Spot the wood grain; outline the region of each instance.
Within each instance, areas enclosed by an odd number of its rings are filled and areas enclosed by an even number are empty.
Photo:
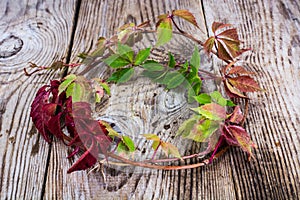
[[[265,1],[245,0],[215,1],[211,0],[171,1],[147,0],[143,1],[133,0],[111,1],[106,0],[96,1],[81,0],[75,1],[0,1],[0,131],[0,199],[166,199],[300,199],[300,138],[297,132],[299,128],[300,42],[300,3],[292,0]],[[99,36],[107,37],[116,32],[117,27],[129,22],[139,23],[149,19],[153,20],[156,16],[172,9],[188,9],[193,13],[202,29],[198,30],[179,21],[179,24],[202,40],[211,35],[210,26],[214,20],[230,23],[237,27],[244,46],[253,49],[244,56],[244,65],[257,73],[256,78],[266,92],[252,94],[246,127],[258,147],[254,154],[255,159],[247,163],[245,153],[235,147],[211,165],[202,168],[178,171],[108,168],[104,169],[106,181],[100,171],[66,174],[67,170],[77,158],[70,160],[66,159],[70,150],[60,142],[55,140],[52,145],[47,145],[37,133],[29,117],[30,104],[38,88],[59,74],[52,73],[27,77],[23,76],[23,69],[30,60],[40,65],[50,65],[54,60],[64,58],[76,63],[78,52],[89,52],[95,48]],[[101,109],[99,115],[114,122],[129,134],[136,135],[140,151],[138,156],[143,157],[151,155],[142,153],[143,146],[148,144],[138,137],[140,133],[161,131],[160,136],[169,141],[173,141],[173,135],[179,125],[189,113],[184,112],[187,107],[183,97],[173,92],[166,92],[162,88],[136,76],[133,82],[119,86],[113,86],[112,90],[115,95],[109,101],[105,108]],[[187,40],[176,39],[166,48],[181,54],[188,54],[194,44]],[[214,58],[208,58],[201,52],[201,64],[204,68],[217,70],[222,63]],[[89,71],[78,68],[77,72],[89,77],[105,76],[105,66],[99,65]],[[197,143],[182,142],[181,151],[197,152],[201,148]],[[158,50],[157,58],[163,58],[166,53]],[[146,39],[145,47],[152,41]]]
[[[47,161],[50,148],[37,132],[33,125],[29,116],[30,105],[38,88],[43,84],[48,83],[49,79],[54,77],[54,73],[47,73],[49,75],[26,77],[23,72],[23,68],[28,66],[28,62],[33,62],[39,65],[45,66],[50,65],[53,61],[67,56],[74,13],[74,2],[70,1],[66,2],[54,1],[0,1],[0,8],[0,88],[0,125],[1,129],[0,140],[0,199],[38,199],[43,197],[44,185],[47,169]]]
[[[299,35],[300,31],[299,26],[299,19],[295,16],[299,16],[299,4],[294,1],[265,1],[261,2],[243,1],[233,1],[232,4],[221,4],[216,7],[214,1],[207,1],[204,5],[206,19],[208,24],[216,20],[233,23],[238,28],[241,38],[245,41],[244,45],[253,49],[245,58],[245,63],[249,68],[257,73],[256,79],[258,80],[261,86],[267,92],[251,94],[251,103],[249,117],[247,121],[247,129],[251,134],[253,139],[259,148],[255,151],[255,163],[240,162],[244,156],[236,151],[231,153],[232,172],[235,176],[235,182],[236,194],[238,198],[261,199],[298,199],[300,192],[299,188],[300,180],[300,167],[299,163],[300,139],[298,131],[299,129],[299,112],[300,107],[299,100],[299,55],[300,50]],[[216,12],[208,12],[212,8]]]

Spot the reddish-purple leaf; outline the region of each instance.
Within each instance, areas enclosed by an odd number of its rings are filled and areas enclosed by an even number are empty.
[[[71,173],[75,171],[84,170],[89,168],[94,165],[97,161],[97,158],[95,158],[95,155],[97,155],[97,148],[94,143],[93,143],[89,149],[85,151],[81,157],[68,169],[67,173]]]
[[[233,125],[229,125],[224,127],[224,131],[223,132],[226,139],[229,144],[232,145],[238,146],[242,148],[242,150],[246,151],[248,154],[250,159],[252,155],[252,148],[256,148],[256,146],[252,141],[250,138],[250,137],[245,129],[239,126]]]
[[[260,91],[262,90],[259,86],[257,82],[252,78],[249,76],[237,76],[239,77],[229,78],[228,79],[228,80],[232,86],[233,86],[242,92],[251,92]]]
[[[198,28],[199,28],[199,27],[194,16],[193,15],[193,14],[186,10],[175,10],[171,13],[174,15],[180,17],[184,19],[190,23],[191,23]]]
[[[48,85],[46,85],[39,89],[35,98],[31,105],[31,110],[30,115],[36,128],[37,128],[39,132],[48,143],[50,143],[51,142],[49,130],[48,131],[47,124],[50,117],[47,113],[49,111],[45,112],[44,107],[49,101],[50,90]]]
[[[62,130],[61,123],[61,117],[63,113],[62,112],[57,115],[53,116],[49,119],[49,120],[47,125],[50,132],[55,136],[63,141],[64,138],[64,134]]]

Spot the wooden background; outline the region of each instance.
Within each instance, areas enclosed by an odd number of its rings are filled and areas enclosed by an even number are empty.
[[[300,193],[300,113],[300,55],[300,2],[295,0],[267,0],[263,1],[249,0],[175,0],[142,0],[70,0],[66,1],[52,0],[0,0],[0,165],[0,199],[168,199],[299,199]],[[91,51],[95,47],[98,36],[111,36],[117,28],[127,22],[141,22],[173,9],[188,9],[195,15],[199,24],[202,29],[197,31],[186,27],[203,40],[211,34],[210,27],[213,21],[218,21],[230,23],[237,27],[245,46],[254,50],[245,56],[245,64],[258,74],[256,78],[266,92],[251,94],[250,114],[245,126],[258,147],[254,152],[254,160],[247,162],[245,153],[239,149],[233,148],[211,165],[202,168],[178,171],[152,171],[124,172],[116,170],[108,170],[106,183],[99,172],[93,172],[88,176],[86,171],[67,174],[67,170],[75,160],[67,160],[68,150],[62,143],[55,141],[50,145],[45,142],[37,132],[29,116],[30,105],[38,88],[54,77],[60,77],[56,72],[26,77],[23,73],[23,69],[30,61],[42,65],[48,65],[58,59],[74,62],[78,53]],[[132,87],[124,86],[129,92],[138,92],[138,98],[128,95],[118,105],[124,116],[118,118],[118,112],[114,115],[120,123],[128,123],[133,130],[143,131],[165,129],[164,133],[171,133],[176,130],[177,118],[181,116],[180,112],[186,105],[170,94],[158,90],[160,98],[169,99],[170,104],[162,114],[162,124],[158,123],[156,127],[149,126],[155,119],[160,108],[157,102],[150,110],[141,98],[148,98],[154,88],[144,88],[137,83]],[[214,59],[202,59],[202,66],[217,68],[221,63]],[[128,114],[128,105],[132,111],[146,110],[133,116]],[[179,50],[182,44],[175,42],[173,48]],[[108,106],[106,113],[113,112],[113,108]],[[198,149],[197,145],[191,144],[191,150]],[[131,116],[129,123],[126,117]]]

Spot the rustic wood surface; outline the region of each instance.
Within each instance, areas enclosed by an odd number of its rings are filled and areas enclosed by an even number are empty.
[[[264,1],[246,0],[227,0],[221,1],[205,0],[177,1],[145,0],[124,0],[120,1],[106,0],[93,1],[83,0],[53,1],[23,0],[0,0],[0,167],[0,199],[223,199],[300,199],[300,137],[299,132],[300,112],[300,2],[293,0],[268,0]],[[75,62],[79,52],[88,52],[95,48],[98,36],[111,36],[118,27],[128,22],[139,23],[148,19],[154,20],[157,15],[173,9],[189,9],[195,16],[202,30],[196,30],[189,26],[182,25],[203,40],[211,33],[210,26],[214,20],[230,23],[237,27],[245,46],[253,49],[244,57],[246,66],[258,74],[256,78],[266,92],[252,94],[246,127],[258,147],[254,152],[254,160],[247,162],[245,153],[239,149],[233,148],[211,165],[202,168],[178,171],[160,171],[136,169],[127,172],[107,168],[105,181],[100,172],[77,172],[70,174],[65,173],[74,161],[66,158],[70,150],[58,141],[48,145],[37,132],[29,116],[30,105],[38,88],[60,74],[53,72],[27,77],[23,73],[23,68],[31,62],[46,66],[58,59]],[[110,101],[103,113],[130,133],[161,131],[162,136],[168,141],[185,115],[186,104],[180,95],[168,93],[152,84],[146,87],[137,77],[135,84],[112,88],[114,93],[123,92]],[[202,66],[206,68],[217,68],[221,63],[213,58],[208,60],[202,55]],[[171,48],[180,53],[183,44],[186,49],[194,45],[188,41],[184,42],[173,41]],[[103,73],[101,69],[88,72],[82,69],[81,73],[89,76]],[[190,152],[199,150],[199,145],[190,142]],[[143,148],[143,141],[139,141],[138,146]],[[159,105],[160,101],[167,102],[164,106]],[[185,145],[182,151],[189,151]],[[153,93],[157,93],[154,99]]]

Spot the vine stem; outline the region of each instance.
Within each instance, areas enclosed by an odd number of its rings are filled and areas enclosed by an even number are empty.
[[[209,164],[210,162],[210,158],[204,160],[198,163],[194,164],[182,165],[183,166],[178,165],[172,166],[168,166],[156,165],[143,162],[139,162],[133,161],[123,157],[117,155],[112,153],[108,153],[108,156],[117,160],[122,161],[122,162],[130,165],[135,166],[153,169],[164,170],[176,170],[189,169],[201,167]],[[222,155],[228,150],[229,146],[227,146],[214,155],[213,160],[217,159],[218,158]],[[109,160],[108,163],[110,163]],[[122,164],[121,162],[120,164]]]
[[[120,156],[112,152],[107,152],[107,156],[117,160],[122,162],[121,163],[110,161],[107,160],[108,165],[109,164],[121,166],[125,166],[129,165],[153,169],[164,170],[174,170],[189,169],[201,167],[210,164],[212,160],[214,160],[218,158],[226,152],[229,148],[229,146],[225,146],[224,149],[220,150],[219,152],[215,153],[214,157],[211,157],[204,160],[198,163],[193,164],[169,166],[158,165],[147,163],[147,161],[143,161],[139,162],[131,160],[128,159]],[[188,159],[196,157],[206,152],[201,152],[201,153],[189,155],[190,156],[183,156],[183,159]],[[173,161],[172,157],[171,159],[154,160],[151,162],[155,161],[160,162],[175,161],[179,160],[175,157]],[[71,137],[64,135],[63,134],[63,138],[67,141],[69,142],[73,139]],[[85,151],[86,150],[84,147],[80,146],[78,147]],[[105,163],[101,161],[102,165],[103,164]]]

